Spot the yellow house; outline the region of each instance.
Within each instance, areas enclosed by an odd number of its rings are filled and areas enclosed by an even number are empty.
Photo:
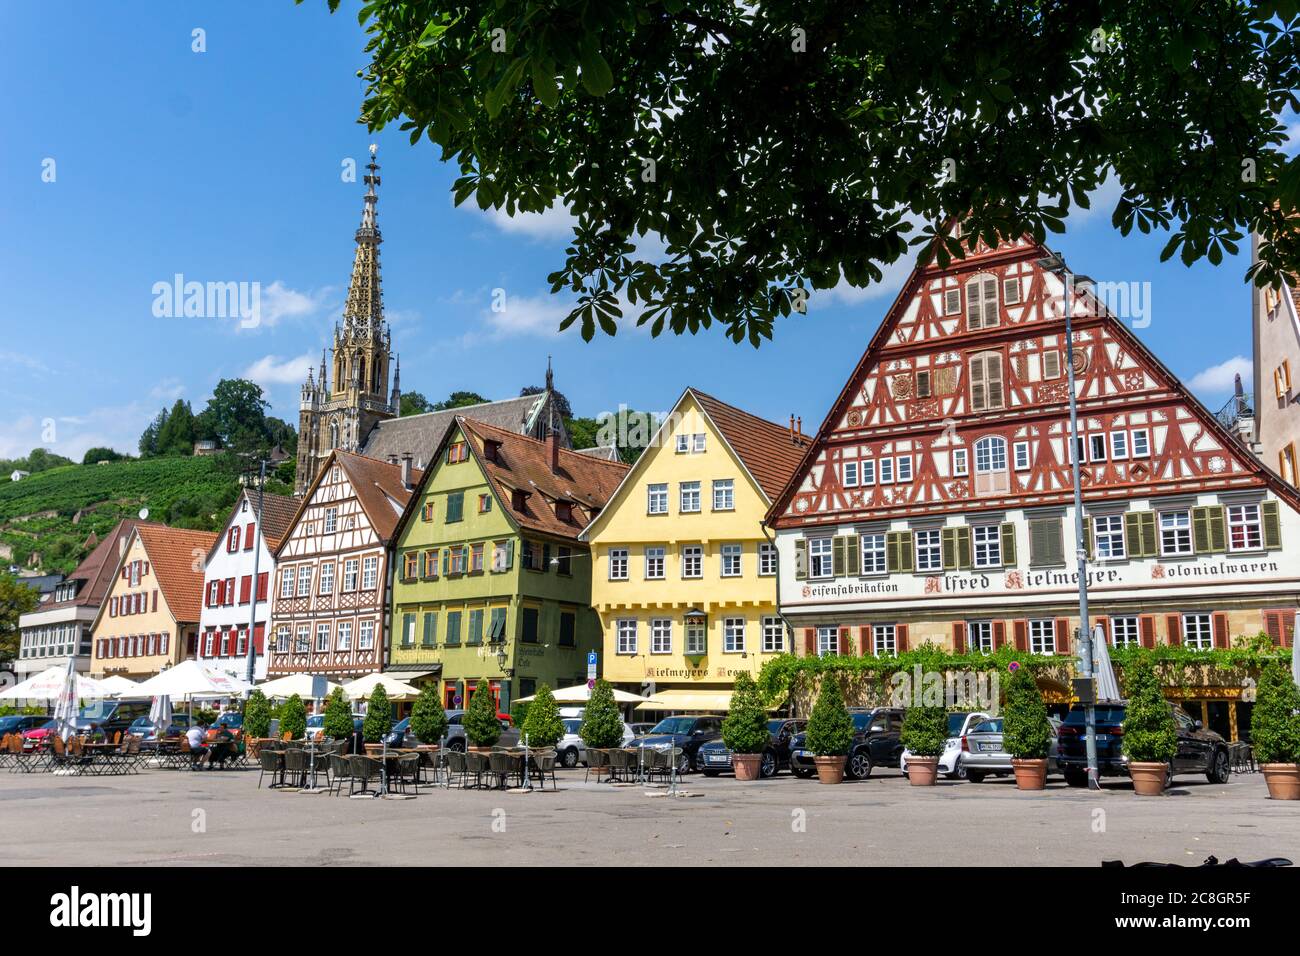
[[[149,523],[136,524],[117,565],[113,580],[94,624],[90,673],[97,678],[115,674],[136,680],[150,677],[195,655],[206,557],[216,540],[216,534],[180,529]]]
[[[756,675],[764,659],[789,648],[789,639],[777,609],[777,555],[760,522],[799,464],[809,442],[793,428],[770,423],[691,388],[686,390],[604,509],[581,535],[593,546],[592,604],[599,616],[603,632],[602,677],[627,690],[650,692],[663,711],[726,710],[735,676],[743,670]]]

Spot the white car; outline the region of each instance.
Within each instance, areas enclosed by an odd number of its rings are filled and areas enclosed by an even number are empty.
[[[984,712],[953,712],[948,714],[947,738],[945,741],[943,753],[939,757],[938,772],[948,779],[965,779],[966,770],[961,761],[961,744],[963,736],[972,728],[992,716]],[[900,771],[906,775],[910,752],[904,748],[900,758]]]
[[[580,762],[585,763],[585,746],[579,734],[583,720],[577,717],[564,717],[565,734],[555,746],[558,765],[567,768],[577,767]],[[623,722],[623,742],[624,747],[633,740],[635,735],[629,725]]]

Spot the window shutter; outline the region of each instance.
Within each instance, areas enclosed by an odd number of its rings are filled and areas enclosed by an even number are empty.
[[[1013,277],[1003,279],[1003,289],[1005,304],[1010,305],[1016,305],[1020,304],[1021,298],[1021,292],[1020,279]]]
[[[259,602],[265,601],[268,595],[269,577],[267,572],[260,572],[258,575],[256,589],[256,600]]]
[[[265,638],[265,623],[257,623],[254,628],[254,649],[255,655],[262,655],[264,652]]]
[[[1141,526],[1140,512],[1131,511],[1124,514],[1124,521],[1126,553],[1131,557],[1140,557],[1144,556]]]
[[[970,362],[971,411],[983,411],[987,406],[987,399],[984,364],[982,356],[975,356]]]
[[[507,541],[506,554],[506,568],[509,569],[513,567],[515,541],[512,539]]]
[[[1096,628],[1100,627],[1103,638],[1110,644],[1110,636],[1109,619],[1103,616],[1094,619],[1094,633]]]
[[[845,543],[846,573],[851,576],[859,575],[861,568],[861,551],[860,536],[851,534],[844,537]]]
[[[1069,619],[1065,618],[1057,618],[1055,624],[1055,633],[1056,653],[1063,655],[1069,655],[1071,643],[1069,629]]]
[[[1094,554],[1093,520],[1091,516],[1085,516],[1083,520],[1083,543],[1085,552],[1088,559],[1092,558]]]
[[[216,605],[219,606],[224,604],[225,588],[226,586],[224,578],[214,583],[216,590]]]
[[[956,528],[957,558],[958,569],[969,570],[972,566],[971,530],[967,525]]]
[[[983,325],[986,328],[1001,324],[998,312],[998,286],[996,278],[989,276],[980,283],[980,290],[983,301],[981,312]]]
[[[840,627],[838,635],[838,652],[840,656],[848,656],[850,653],[850,627]]]
[[[1013,622],[1014,644],[1017,651],[1026,651],[1028,647],[1027,626],[1027,621],[1023,620],[1017,620]]]
[[[966,627],[965,622],[953,622],[952,629],[954,653],[959,654],[965,653],[967,649],[966,644]]]
[[[801,538],[795,540],[795,578],[798,580],[803,580],[807,578],[808,570],[808,543],[806,539]]]
[[[158,589],[154,589],[152,593],[152,611],[156,612],[158,607],[158,597],[159,593]]]
[[[1001,542],[1001,554],[1003,567],[1015,567],[1017,563],[1015,525],[1011,522],[1003,522],[1000,530]]]
[[[226,578],[225,603],[232,606],[235,602],[235,577]]]
[[[832,568],[833,576],[837,578],[844,576],[846,572],[845,547],[845,540],[844,536],[837,536],[832,539]]]
[[[903,573],[911,573],[914,569],[914,553],[913,534],[909,531],[898,532],[898,549],[899,571]]]
[[[1042,518],[1031,520],[1029,525],[1030,531],[1030,567],[1058,565],[1064,563],[1062,532],[1062,521],[1058,518]]]
[[[817,654],[817,637],[815,628],[806,628],[804,631],[804,646],[805,656],[814,658]]]
[[[986,400],[988,409],[1000,409],[1004,407],[1002,372],[1002,360],[1000,355],[995,354],[986,356]]]
[[[862,626],[858,628],[859,636],[859,654],[862,656],[868,656],[874,654],[874,649],[871,639],[871,628],[868,626]]]
[[[251,596],[252,580],[250,575],[243,575],[240,580],[240,595],[239,599],[241,604],[245,604],[249,603]]]
[[[1226,527],[1226,509],[1221,504],[1208,507],[1209,517],[1209,528],[1210,550],[1215,553],[1223,553],[1227,550]]]
[[[941,536],[942,563],[944,571],[957,570],[957,527],[946,527],[942,529]]]
[[[1200,554],[1210,553],[1212,549],[1210,529],[1210,508],[1205,505],[1192,508],[1193,545],[1195,553]]]
[[[250,550],[253,548],[255,537],[254,533],[255,523],[251,522],[245,526],[245,539],[244,550]]]
[[[1263,531],[1264,547],[1271,550],[1281,548],[1281,536],[1278,501],[1274,500],[1267,500],[1260,504]]]
[[[1155,624],[1154,617],[1150,615],[1140,615],[1139,622],[1140,642],[1142,647],[1150,649],[1155,647]]]
[[[968,283],[966,287],[967,305],[967,329],[974,330],[982,328],[982,298],[978,283]]]
[[[1229,647],[1229,626],[1227,614],[1223,612],[1214,612],[1212,616],[1213,641],[1216,648],[1225,649]]]
[[[1181,624],[1181,619],[1179,615],[1174,614],[1166,615],[1167,641],[1169,645],[1178,645],[1182,643]]]
[[[897,652],[901,654],[909,649],[909,626],[906,624],[898,624],[896,627],[896,644]]]
[[[1281,646],[1283,642],[1282,633],[1282,612],[1274,611],[1264,611],[1263,616],[1264,628],[1265,632],[1274,645]]]

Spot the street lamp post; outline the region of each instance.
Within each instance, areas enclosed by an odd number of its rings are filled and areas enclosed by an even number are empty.
[[[1088,613],[1088,596],[1087,543],[1085,537],[1081,484],[1081,459],[1072,327],[1072,303],[1075,278],[1059,254],[1054,252],[1037,262],[1039,267],[1060,277],[1064,284],[1064,310],[1073,494],[1080,622],[1078,630],[1079,652],[1082,677],[1091,686],[1094,680],[1092,636]],[[1095,692],[1088,692],[1084,698],[1086,732],[1085,736],[1088,786],[1090,790],[1100,790],[1096,745]]]
[[[267,461],[263,458],[259,464],[258,506],[251,588],[250,617],[246,657],[246,681],[251,686],[255,679],[255,634],[258,599],[257,590],[261,546],[264,541],[263,523],[264,487]],[[268,580],[268,603],[270,592],[270,584]]]

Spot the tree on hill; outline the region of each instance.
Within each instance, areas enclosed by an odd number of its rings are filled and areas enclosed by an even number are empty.
[[[260,386],[250,381],[241,379],[223,379],[218,383],[208,404],[196,421],[197,437],[216,440],[228,451],[238,454],[253,454],[266,451],[272,443],[267,423],[266,410],[269,406],[265,400]]]
[[[475,392],[469,391],[453,391],[448,398],[431,406],[431,410],[440,411],[486,403],[490,400]]]
[[[103,461],[111,462],[116,461],[125,460],[127,456],[123,455],[108,447],[94,447],[87,450],[83,457],[82,465],[88,465],[97,464]]]
[[[636,303],[653,335],[722,327],[732,340],[757,345],[814,290],[881,283],[885,267],[920,252],[944,262],[977,243],[1063,232],[1065,215],[1111,178],[1119,187],[1110,221],[1122,233],[1168,231],[1164,255],[1218,263],[1253,231],[1262,235],[1255,280],[1275,284],[1300,268],[1300,232],[1288,218],[1300,204],[1300,157],[1287,157],[1286,111],[1300,111],[1300,7],[1271,0],[1206,5],[1184,2],[990,4],[985,0],[736,3],[732,0],[555,0],[373,0],[361,8],[368,57],[361,117],[373,131],[398,124],[414,145],[425,139],[460,168],[453,199],[508,213],[573,210],[573,233],[550,287],[572,293],[577,303],[561,327],[577,322],[584,338],[618,331],[622,300]],[[961,237],[939,238],[953,216],[966,216]],[[646,234],[663,236],[663,252],[636,248]]]
[[[400,406],[399,417],[426,413],[434,410],[433,404],[420,392],[403,392],[400,397]]]
[[[21,470],[26,471],[34,475],[53,468],[76,464],[72,460],[39,447],[32,450],[27,457],[8,460],[0,459],[0,472],[7,479],[10,472],[14,470]]]
[[[160,426],[155,443],[155,454],[163,456],[191,455],[197,435],[196,422],[189,402],[178,398]]]

